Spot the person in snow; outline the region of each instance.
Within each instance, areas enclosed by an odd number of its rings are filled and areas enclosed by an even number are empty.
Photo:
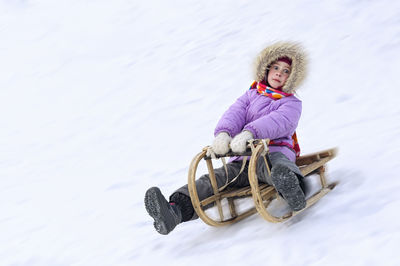
[[[287,202],[290,208],[295,211],[302,210],[306,205],[304,184],[301,172],[295,163],[296,158],[299,154],[299,149],[295,132],[301,114],[302,102],[293,94],[305,77],[307,62],[305,53],[299,44],[287,42],[278,42],[262,50],[256,61],[255,74],[255,80],[249,89],[223,114],[214,131],[215,138],[210,149],[216,154],[223,155],[231,150],[235,153],[243,153],[246,149],[247,141],[253,139],[270,139],[269,152],[269,160],[271,164],[271,175],[269,175],[264,163],[258,162],[256,171],[259,181],[273,186]],[[198,218],[192,205],[187,184],[174,192],[167,201],[158,187],[153,187],[147,190],[145,196],[145,206],[148,213],[154,220],[154,226],[157,232],[165,235],[169,233],[180,223]],[[241,171],[243,157],[236,157],[227,164],[228,177],[223,167],[214,170],[218,188],[232,181],[233,177],[239,176],[228,186],[244,187],[249,185],[248,176],[248,161],[244,171]],[[212,195],[213,190],[207,173],[195,181],[200,201]]]

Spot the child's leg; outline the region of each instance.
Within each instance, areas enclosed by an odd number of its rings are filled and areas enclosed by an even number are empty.
[[[191,203],[190,196],[187,184],[174,192],[170,197],[169,203],[162,194],[159,188],[153,187],[146,191],[145,200],[145,206],[148,213],[154,220],[154,226],[157,231],[158,232],[165,235],[171,232],[179,223],[198,218]],[[226,182],[227,178],[229,183],[229,181],[239,174],[242,162],[227,163],[228,177],[226,177],[225,167],[222,167],[214,170],[218,187],[222,187]],[[212,195],[213,195],[213,190],[207,174],[196,180],[196,186],[200,200],[202,200]],[[247,171],[243,172],[247,175]]]
[[[276,189],[282,196],[293,210],[298,211],[302,209],[306,206],[306,202],[303,181],[303,177],[300,170],[295,163],[291,161],[283,154],[279,152],[274,152],[269,154],[269,158],[272,166],[271,169],[271,176],[268,175],[266,169],[265,164],[259,161],[257,165],[257,171],[261,174],[258,174],[258,178],[264,182],[274,186]]]

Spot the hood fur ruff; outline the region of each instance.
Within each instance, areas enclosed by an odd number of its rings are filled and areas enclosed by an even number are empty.
[[[282,89],[285,93],[294,93],[299,85],[302,83],[305,78],[307,69],[307,56],[300,44],[296,43],[286,42],[277,42],[265,48],[258,56],[255,65],[255,80],[259,82],[267,79],[266,73],[270,65],[278,59],[285,56],[289,57],[292,61],[291,68],[291,72],[285,84]]]

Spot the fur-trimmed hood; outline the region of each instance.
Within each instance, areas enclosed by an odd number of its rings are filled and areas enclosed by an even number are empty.
[[[296,43],[288,42],[277,42],[267,47],[261,51],[257,58],[255,65],[255,80],[259,82],[266,81],[267,76],[267,71],[270,65],[278,59],[285,56],[290,58],[292,61],[291,67],[291,71],[290,75],[282,89],[285,93],[294,93],[299,85],[302,83],[305,78],[307,70],[307,56],[300,44]]]

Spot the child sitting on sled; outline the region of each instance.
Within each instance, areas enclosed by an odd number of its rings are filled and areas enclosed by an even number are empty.
[[[212,152],[219,155],[224,155],[231,150],[235,153],[243,153],[246,149],[247,141],[253,139],[270,139],[269,150],[269,160],[271,164],[271,174],[269,175],[264,163],[258,163],[256,171],[259,181],[273,186],[286,201],[292,210],[298,211],[306,207],[306,203],[303,179],[301,172],[295,163],[296,157],[299,153],[295,132],[301,113],[302,103],[293,94],[305,77],[306,67],[306,56],[299,44],[279,42],[265,48],[260,54],[256,62],[255,81],[251,86],[223,115],[216,126],[214,134],[215,138],[211,147]],[[145,196],[145,206],[148,213],[154,220],[154,228],[161,234],[168,235],[179,223],[198,218],[192,205],[187,184],[174,192],[167,201],[162,194],[159,188],[153,187],[147,190]],[[227,175],[224,167],[214,169],[218,187],[230,182],[234,177],[238,176],[230,186],[241,187],[249,185],[247,168],[248,162],[244,171],[241,171],[243,157],[236,157],[227,164]],[[212,195],[213,190],[207,173],[195,181],[200,201]]]

